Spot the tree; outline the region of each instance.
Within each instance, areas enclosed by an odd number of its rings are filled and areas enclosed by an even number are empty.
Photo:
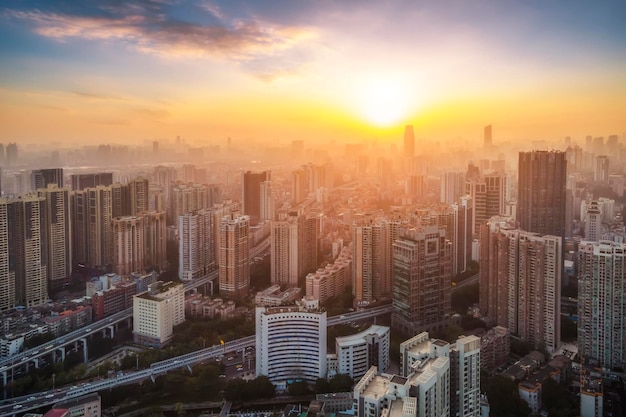
[[[330,385],[328,381],[324,378],[318,378],[315,383],[314,390],[315,394],[322,394],[330,392]]]
[[[519,393],[517,385],[513,381],[498,375],[490,377],[483,371],[481,371],[481,389],[486,392],[490,407],[490,414],[499,417],[526,417],[530,415],[531,411],[526,402],[519,397]]]
[[[339,374],[335,376],[330,380],[330,392],[344,392],[351,391],[354,383],[353,379],[349,375],[345,374]]]
[[[301,396],[306,395],[310,393],[309,387],[307,382],[303,381],[298,381],[291,383],[288,387],[288,391],[289,395],[296,396]]]
[[[549,378],[542,382],[542,403],[544,408],[548,410],[550,416],[559,417],[573,417],[578,415],[579,413],[577,402],[572,396],[570,392],[564,387],[551,378]]]

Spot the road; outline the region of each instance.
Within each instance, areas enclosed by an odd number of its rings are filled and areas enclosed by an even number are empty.
[[[459,288],[463,288],[469,286],[473,284],[478,283],[479,279],[479,273],[476,273],[476,274],[458,283],[454,286],[452,287],[451,291],[453,292],[459,289]]]
[[[128,372],[111,378],[58,389],[54,391],[48,391],[21,397],[16,397],[0,402],[0,417],[9,416],[41,407],[51,405],[59,401],[84,395],[90,393],[134,383],[163,374],[176,369],[185,368],[191,370],[191,367],[199,363],[208,361],[231,352],[238,352],[256,346],[256,336],[254,335],[227,342],[223,345],[217,345],[176,357],[153,363],[150,368],[133,372]],[[392,312],[392,305],[387,305],[365,310],[353,312],[338,316],[329,317],[326,322],[329,326],[372,318]]]

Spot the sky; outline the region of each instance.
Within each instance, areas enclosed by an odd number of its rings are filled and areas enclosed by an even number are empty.
[[[377,140],[400,141],[405,124],[414,124],[417,138],[462,142],[481,139],[483,125],[493,124],[494,143],[507,140],[562,140],[566,135],[581,140],[586,135],[605,136],[626,131],[626,1],[536,1],[478,0],[474,1],[266,0],[134,0],[65,1],[5,0],[0,5],[0,142],[85,144],[130,143],[181,136],[191,143],[223,143],[227,137],[242,141],[268,141],[272,143]]]

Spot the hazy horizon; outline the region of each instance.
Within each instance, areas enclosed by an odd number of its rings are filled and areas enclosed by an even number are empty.
[[[285,144],[295,139],[323,143],[368,140],[399,143],[405,124],[414,124],[416,139],[462,144],[482,140],[482,126],[494,125],[493,142],[537,140],[558,141],[569,135],[580,144],[586,135],[605,136],[626,132],[626,28],[621,21],[626,5],[618,1],[596,3],[561,1],[546,3],[479,1],[410,2],[336,1],[297,3],[286,1],[173,1],[158,0],[83,2],[34,1],[8,2],[0,11],[0,56],[4,64],[0,84],[0,142],[24,144],[96,145],[102,143],[140,145],[147,140],[173,140],[179,135],[192,144],[214,144],[227,139]]]

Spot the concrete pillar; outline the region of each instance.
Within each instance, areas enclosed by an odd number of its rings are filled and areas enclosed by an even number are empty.
[[[61,353],[61,361],[63,361],[65,360],[66,352],[65,347],[62,346],[55,349],[54,354],[56,356],[56,351],[60,351]],[[56,358],[55,358],[54,362],[56,363]]]
[[[115,335],[115,326],[113,325],[111,325],[107,327],[110,331],[110,338],[113,339]]]
[[[38,369],[39,367],[39,358],[34,358],[33,361],[35,365],[35,368]]]
[[[7,383],[7,372],[6,370],[2,372],[3,384],[4,387],[6,387]]]
[[[80,340],[83,344],[84,348],[83,349],[84,363],[87,363],[88,361],[88,353],[87,338],[81,338]]]

